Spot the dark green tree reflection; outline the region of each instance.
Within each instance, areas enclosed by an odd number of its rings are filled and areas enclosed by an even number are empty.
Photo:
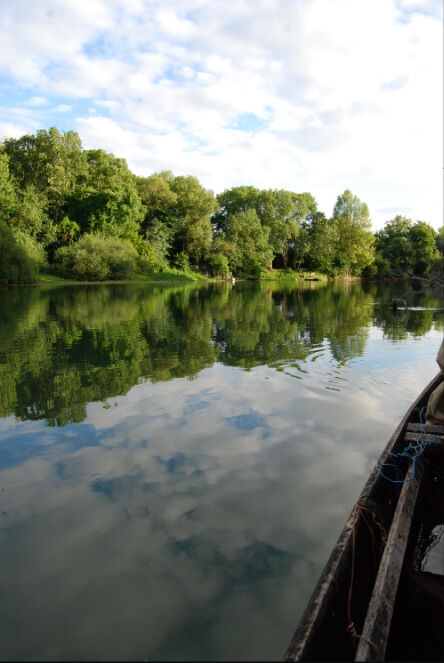
[[[294,365],[307,359],[319,345],[327,341],[335,360],[341,365],[363,354],[371,323],[383,329],[385,336],[392,339],[404,339],[408,334],[421,335],[431,329],[434,323],[442,328],[443,319],[440,299],[436,294],[411,289],[399,292],[400,286],[362,286],[358,283],[314,284],[296,289],[276,284],[240,283],[233,288],[225,284],[174,287],[137,285],[27,288],[4,288],[0,290],[0,416],[14,415],[20,420],[44,419],[51,425],[62,426],[70,422],[80,422],[85,418],[87,404],[124,394],[135,385],[144,380],[163,381],[183,377],[192,378],[216,361],[248,369],[264,364],[278,368],[285,364]],[[394,314],[390,306],[392,296],[403,296],[414,309]]]

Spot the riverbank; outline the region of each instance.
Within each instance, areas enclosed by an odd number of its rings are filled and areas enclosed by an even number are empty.
[[[97,284],[151,283],[155,284],[166,283],[176,284],[181,283],[204,282],[232,282],[231,276],[225,279],[211,277],[195,272],[187,272],[174,269],[168,271],[156,272],[148,274],[136,274],[133,279],[117,280],[79,280],[64,278],[48,272],[43,272],[39,274],[36,281],[28,284],[18,283],[0,284],[1,285],[64,285]],[[297,272],[287,269],[273,269],[273,270],[261,273],[258,279],[235,279],[236,282],[245,280],[289,282],[314,281],[329,281],[328,277],[324,274],[313,272]]]

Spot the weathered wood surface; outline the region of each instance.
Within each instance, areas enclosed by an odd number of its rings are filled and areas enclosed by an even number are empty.
[[[444,426],[440,426],[432,424],[408,423],[407,426],[407,432],[421,432],[423,431],[427,433],[431,433],[442,436],[444,435]]]
[[[384,660],[393,612],[397,594],[399,581],[406,551],[416,503],[420,488],[423,474],[422,467],[416,466],[414,478],[409,470],[399,498],[373,590],[360,640],[355,657],[355,661],[373,661]]]
[[[407,432],[402,439],[408,443],[410,442],[427,443],[442,443],[444,440],[444,436],[437,435],[436,433]]]

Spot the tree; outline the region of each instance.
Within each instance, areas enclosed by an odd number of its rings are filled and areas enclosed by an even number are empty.
[[[177,196],[171,189],[170,184],[171,179],[156,173],[148,177],[135,177],[137,189],[144,209],[145,215],[141,225],[141,231],[149,243],[153,245],[160,256],[166,257],[172,244],[177,224],[176,212]]]
[[[422,221],[417,221],[414,225],[411,219],[399,215],[385,224],[384,229],[375,234],[378,263],[389,263],[389,273],[397,275],[413,275],[422,276],[426,274],[438,256],[437,243],[437,234],[431,226]],[[381,268],[377,270],[382,276]]]
[[[413,273],[418,276],[423,276],[428,272],[433,262],[439,255],[436,246],[436,231],[429,225],[422,221],[418,221],[409,229],[409,236],[413,250]]]
[[[25,246],[21,245],[17,240],[13,232],[9,226],[5,221],[0,220],[0,283],[27,283],[34,282],[37,277],[37,264],[31,253],[27,251]]]
[[[394,219],[387,221],[383,229],[375,233],[375,247],[377,252],[378,260],[383,268],[384,262],[388,264],[390,270],[394,273],[399,275],[411,273],[413,268],[414,256],[410,233],[412,225],[412,220],[398,214]],[[383,276],[388,274],[380,274]]]
[[[316,211],[316,203],[313,197],[309,193],[297,194],[289,190],[279,189],[260,190],[250,186],[241,186],[226,190],[217,196],[217,201],[220,207],[213,216],[213,222],[216,234],[227,230],[230,222],[230,217],[238,212],[251,210],[255,211],[263,227],[267,228],[269,233],[268,240],[273,252],[273,257],[280,257],[281,264],[286,268],[288,264],[290,250],[294,259],[294,246],[303,222],[308,216]]]
[[[288,247],[290,264],[295,268],[299,270],[302,264],[308,256],[310,248],[310,226],[318,213],[317,210],[317,203],[314,197],[308,191],[301,194],[293,194],[293,198],[295,207],[295,221],[298,227],[298,231],[293,240],[289,242]]]
[[[360,274],[364,268],[372,263],[374,259],[374,237],[370,230],[371,224],[367,203],[362,203],[358,197],[353,195],[350,190],[346,190],[342,195],[338,196],[333,212],[333,218],[337,225],[338,235],[337,255],[336,259],[340,268],[348,275],[353,274]]]
[[[257,213],[258,201],[261,191],[252,186],[240,186],[227,189],[216,197],[217,203],[219,207],[212,217],[212,221],[216,234],[224,232],[228,229],[229,221],[229,217],[239,212],[243,212],[254,209]]]
[[[78,224],[82,233],[100,233],[106,236],[132,240],[137,238],[144,215],[143,207],[137,189],[134,177],[128,168],[125,160],[117,158],[111,153],[107,153],[103,150],[86,150],[87,169],[81,181],[79,193],[70,197],[67,216]]]
[[[258,277],[261,271],[269,266],[272,259],[273,253],[268,242],[268,231],[262,226],[258,217],[254,210],[246,210],[248,211],[236,213],[229,218],[229,227],[225,235],[227,241],[231,248],[230,254],[228,258],[231,270],[237,275],[247,277]]]
[[[17,204],[17,198],[13,180],[9,171],[9,159],[7,154],[0,152],[0,221],[10,221],[14,214]]]
[[[294,243],[299,231],[299,226],[297,222],[297,217],[298,209],[295,199],[295,194],[289,191],[280,189],[282,190],[265,190],[260,192],[257,201],[257,207],[256,211],[262,225],[270,230],[268,240],[274,256],[282,256],[283,267],[287,269],[288,263],[288,254],[290,246]]]
[[[337,259],[337,248],[339,241],[339,233],[337,221],[334,219],[329,219],[321,212],[317,212],[313,217],[308,228],[309,242],[309,247],[307,253],[308,266],[312,269],[316,270],[328,275],[334,275],[338,270]]]
[[[205,262],[210,252],[212,236],[212,231],[210,218],[215,209],[216,204],[213,192],[202,187],[197,178],[190,176],[176,176],[171,183],[170,188],[177,197],[175,208],[176,226],[173,242],[173,250],[175,255],[184,252],[188,253],[191,262],[196,266]]]
[[[436,236],[436,247],[438,251],[441,256],[444,256],[444,226],[441,226]]]
[[[56,225],[63,215],[63,209],[67,197],[74,191],[79,180],[84,174],[86,167],[85,159],[80,139],[77,133],[72,131],[61,132],[52,126],[48,131],[40,130],[34,135],[25,135],[18,139],[9,138],[4,141],[4,148],[10,159],[11,171],[22,189],[32,185],[36,191],[37,197],[44,196],[47,201],[49,217]]]

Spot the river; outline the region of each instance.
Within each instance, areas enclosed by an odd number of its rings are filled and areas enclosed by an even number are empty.
[[[444,329],[444,303],[441,294],[407,284],[307,283],[301,286],[242,282],[185,286],[107,285],[0,288],[0,656],[2,660],[275,660],[281,658],[337,537],[374,463],[409,404],[438,371],[435,359]],[[410,308],[392,312],[392,297],[404,297]]]

